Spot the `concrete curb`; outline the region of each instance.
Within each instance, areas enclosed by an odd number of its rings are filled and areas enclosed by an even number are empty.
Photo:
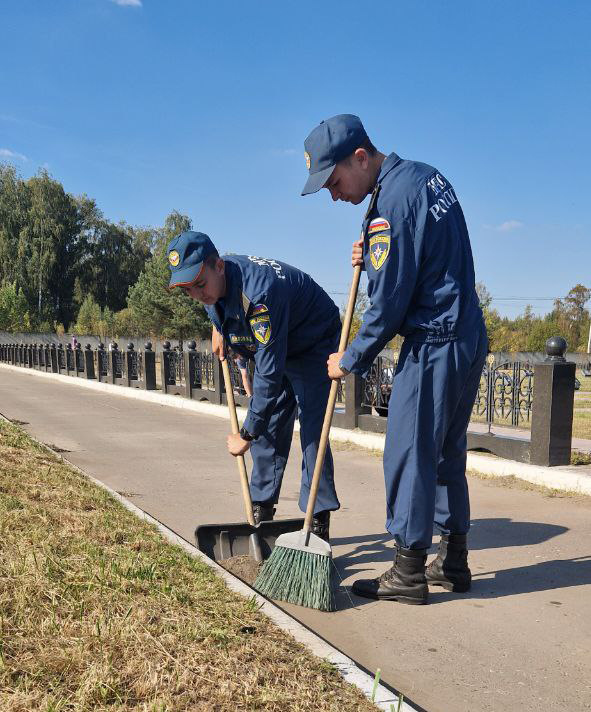
[[[558,490],[572,492],[591,496],[591,470],[582,471],[580,466],[555,467],[549,468],[491,457],[468,451],[467,460],[467,469],[476,473],[497,477],[513,476],[531,483]],[[221,418],[228,419],[227,407],[206,402],[189,400],[184,397],[125,387],[89,380],[18,367],[8,364],[0,364],[0,368],[15,371],[111,394],[191,411]],[[330,436],[333,441],[346,442],[365,448],[380,451],[384,451],[385,435],[357,430],[349,430],[332,426]],[[238,408],[238,415],[243,417],[247,414],[245,408]],[[295,431],[299,431],[299,424],[296,420]]]
[[[375,680],[350,658],[323,639],[208,557],[202,552],[159,521],[141,509],[104,483],[89,474],[44,443],[27,433],[29,438],[77,471],[83,476],[107,492],[127,509],[139,518],[155,526],[169,542],[181,548],[191,556],[198,559],[209,567],[226,582],[228,588],[240,595],[250,599],[255,599],[260,609],[277,626],[307,648],[310,652],[332,664],[347,683],[356,686],[370,701],[375,692],[373,703],[384,712],[391,712],[398,709],[398,695],[380,683],[374,688]],[[418,708],[403,700],[400,706],[400,712],[417,712]],[[3,421],[10,422],[4,415],[0,414]]]

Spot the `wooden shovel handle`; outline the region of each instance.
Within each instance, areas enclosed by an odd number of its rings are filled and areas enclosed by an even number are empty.
[[[245,461],[243,454],[236,457],[240,479],[244,504],[247,520],[250,525],[255,526],[250,492],[248,478]],[[239,434],[239,428],[233,391],[229,367],[227,358],[221,361],[225,387],[226,395],[230,417],[232,433]]]
[[[332,380],[319,445],[309,496],[304,525],[304,531],[311,531],[312,523],[320,478],[324,462],[337,395],[339,380]],[[348,301],[343,321],[338,350],[340,352],[345,350],[347,345],[357,296],[361,271],[361,265],[354,268],[353,277],[350,289]]]

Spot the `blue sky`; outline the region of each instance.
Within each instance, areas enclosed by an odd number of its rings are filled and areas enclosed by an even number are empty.
[[[578,282],[591,286],[590,150],[591,104],[590,1],[455,2],[376,0],[372,3],[195,0],[0,0],[0,160],[12,161],[26,178],[43,166],[72,193],[92,196],[108,218],[140,225],[160,225],[172,208],[191,215],[195,228],[208,232],[221,250],[275,257],[307,270],[341,303],[348,288],[350,244],[358,236],[364,207],[332,203],[326,190],[303,199],[299,194],[306,177],[302,140],[321,119],[342,112],[357,113],[379,149],[436,165],[453,183],[470,227],[477,276],[495,297],[528,297],[528,301],[495,301],[498,310],[513,317],[530,301],[538,313],[550,309],[551,303],[537,298],[562,296]]]

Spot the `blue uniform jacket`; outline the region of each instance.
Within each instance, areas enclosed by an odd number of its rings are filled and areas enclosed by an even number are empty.
[[[233,255],[224,257],[226,280],[226,296],[214,305],[205,307],[210,319],[234,351],[255,361],[253,393],[244,426],[249,433],[256,437],[262,433],[274,409],[277,398],[281,393],[286,361],[311,350],[324,338],[338,331],[340,324],[338,308],[322,288],[307,274],[282,262],[258,257]]]
[[[473,260],[465,219],[453,187],[435,168],[422,163],[405,160],[392,152],[384,161],[363,223],[364,263],[368,278],[368,296],[371,304],[364,315],[360,330],[345,352],[341,364],[349,371],[365,375],[378,354],[397,333],[415,342],[439,343],[457,339],[481,322],[482,314],[476,293]]]

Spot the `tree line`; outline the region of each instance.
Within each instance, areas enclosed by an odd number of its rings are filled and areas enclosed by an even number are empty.
[[[547,338],[560,335],[567,340],[569,352],[587,352],[590,323],[590,312],[585,306],[591,297],[591,289],[579,284],[575,285],[564,298],[559,298],[554,301],[552,310],[543,316],[535,316],[530,305],[526,306],[523,313],[514,319],[502,317],[496,309],[492,308],[492,298],[486,287],[481,283],[477,283],[477,291],[485,319],[491,351],[501,351],[510,352],[523,351],[544,352]]]
[[[94,334],[104,338],[136,335],[169,338],[205,337],[211,332],[203,307],[179,290],[167,290],[169,271],[166,258],[166,246],[172,237],[192,227],[189,217],[173,210],[161,227],[132,226],[124,222],[114,223],[108,220],[90,197],[71,195],[44,170],[24,181],[11,164],[0,164],[0,331],[16,332],[21,331]],[[515,319],[504,318],[492,306],[492,297],[484,285],[479,282],[477,290],[486,321],[491,351],[543,351],[546,339],[555,335],[563,335],[572,351],[586,351],[590,317],[586,305],[591,296],[591,289],[579,284],[573,287],[565,298],[556,300],[551,311],[543,317],[535,316],[530,305]],[[352,331],[358,330],[368,300],[360,294]]]
[[[106,218],[91,197],[71,195],[44,170],[24,181],[10,164],[0,164],[0,330],[92,334],[104,337],[134,334],[183,339],[192,336],[203,336],[209,331],[203,307],[179,290],[167,290],[169,272],[166,260],[166,246],[173,236],[192,227],[190,219],[176,211],[170,213],[162,227],[132,226],[124,222],[114,223]]]

